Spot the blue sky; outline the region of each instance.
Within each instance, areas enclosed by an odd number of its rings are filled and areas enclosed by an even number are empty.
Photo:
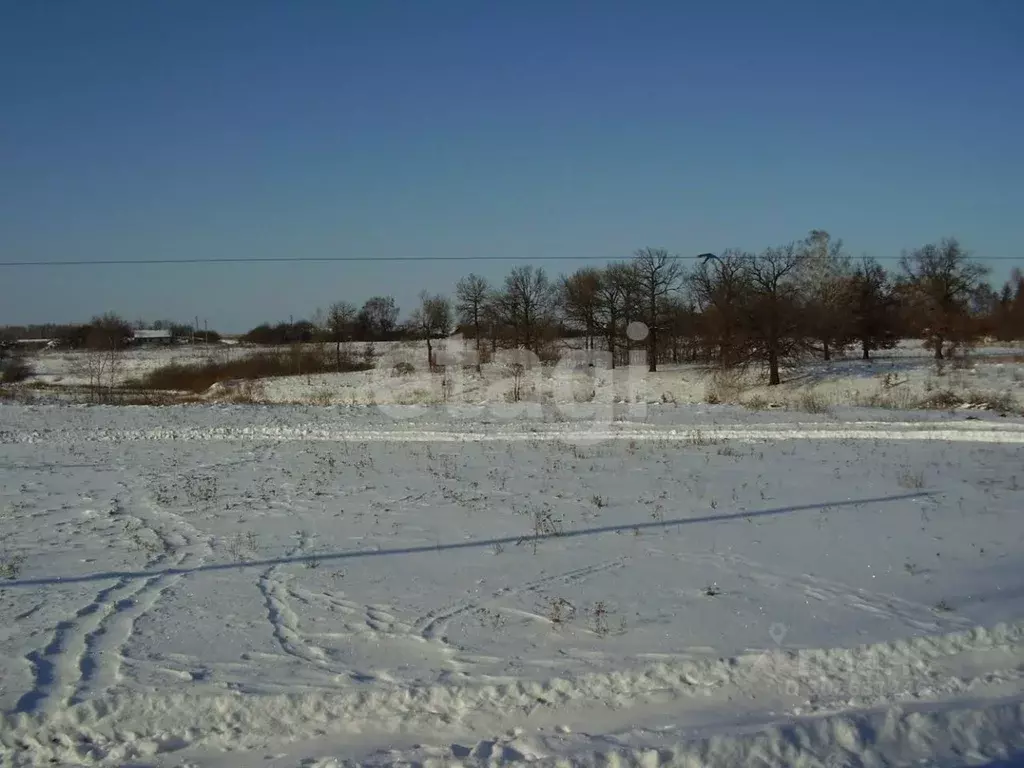
[[[621,258],[648,244],[687,254],[734,247],[760,249],[823,228],[844,239],[850,251],[884,257],[953,234],[980,258],[1018,256],[1024,237],[1024,6],[1013,0],[818,2],[485,2],[462,0],[153,1],[21,2],[0,7],[0,260],[326,256],[476,256]],[[406,312],[421,289],[449,293],[458,277],[471,269],[497,281],[514,262],[363,263],[145,266],[1,267],[0,323],[79,320],[109,309],[131,318],[207,318],[211,327],[239,332],[261,321],[298,317],[340,298],[358,303],[373,293],[392,293]],[[1004,278],[1013,264],[993,263],[995,280]],[[580,263],[544,263],[556,275]]]

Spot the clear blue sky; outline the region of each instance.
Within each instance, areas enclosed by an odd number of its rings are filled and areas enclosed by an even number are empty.
[[[871,0],[867,2],[601,2],[439,0],[161,1],[10,1],[0,13],[0,260],[311,255],[589,256],[605,262],[647,245],[693,254],[733,247],[756,249],[802,237],[810,228],[824,228],[845,240],[851,252],[883,256],[952,234],[980,257],[1024,255],[1024,4],[1018,0]],[[512,264],[420,263],[0,268],[0,323],[77,320],[110,309],[132,318],[208,318],[211,326],[234,332],[343,299],[359,303],[373,293],[392,293],[406,312],[421,289],[450,293],[458,276],[473,269],[497,281]],[[546,264],[557,275],[579,263]],[[1013,265],[1002,263],[992,277],[1002,279]]]

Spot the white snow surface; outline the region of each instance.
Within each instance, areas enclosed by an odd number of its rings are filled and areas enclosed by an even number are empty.
[[[639,363],[610,370],[578,365],[567,347],[559,363],[533,366],[525,372],[521,386],[523,401],[546,403],[701,403],[713,401],[747,404],[760,401],[762,407],[802,408],[810,398],[821,407],[852,405],[910,409],[924,400],[948,393],[977,408],[1006,402],[1017,412],[1024,411],[1024,347],[981,346],[966,357],[937,364],[917,340],[906,340],[897,348],[877,353],[872,361],[861,361],[855,354],[828,362],[812,361],[791,372],[786,370],[782,386],[769,387],[760,369],[722,376],[699,364],[663,364],[652,374],[643,363],[643,350],[638,351]],[[427,370],[425,346],[414,343],[379,345],[380,355],[373,370],[352,373],[281,377],[262,380],[262,400],[273,403],[334,405],[439,404],[481,405],[506,402],[512,397],[513,381],[499,351],[495,362],[481,366],[479,371],[467,363],[473,347],[458,340],[437,343],[439,360],[460,360],[463,365],[449,365],[444,376]],[[395,366],[400,363],[411,365],[413,372],[397,376]]]
[[[300,766],[373,765],[605,765],[765,766],[1020,765],[1024,757],[1024,420],[985,412],[960,415],[846,408],[816,415],[707,406],[618,404],[575,411],[535,404],[479,407],[180,406],[163,408],[0,404],[0,765]]]
[[[897,348],[876,353],[873,361],[860,361],[854,351],[830,362],[813,361],[785,374],[782,386],[768,387],[759,369],[723,377],[699,365],[661,365],[659,371],[651,374],[643,364],[622,367],[613,371],[576,366],[570,348],[581,340],[564,340],[562,361],[556,365],[533,366],[525,372],[521,385],[523,401],[541,403],[701,403],[711,401],[748,404],[758,402],[758,407],[804,408],[810,399],[820,408],[853,405],[910,409],[924,400],[948,394],[966,402],[966,407],[982,408],[1009,405],[1012,411],[1024,412],[1024,346],[980,345],[968,355],[937,365],[919,340],[904,340]],[[435,343],[438,359],[449,363],[444,376],[430,371],[426,365],[426,348],[423,342],[393,342],[374,344],[376,367],[370,371],[277,377],[260,380],[256,399],[267,403],[331,405],[480,405],[506,402],[512,396],[513,380],[501,360],[479,367],[470,364],[474,344],[455,337]],[[223,345],[134,348],[125,352],[111,384],[123,384],[170,362],[185,365],[233,360],[269,348]],[[48,387],[42,391],[53,397],[89,384],[87,352],[48,349],[30,357],[34,383]],[[231,396],[231,388],[216,384],[204,396],[212,402]],[[352,355],[361,356],[365,344],[347,345]],[[411,366],[411,372],[399,375],[394,367],[401,362]]]

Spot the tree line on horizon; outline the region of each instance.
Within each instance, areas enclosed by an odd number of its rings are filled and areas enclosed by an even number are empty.
[[[826,361],[854,346],[865,361],[874,351],[891,348],[903,337],[920,337],[939,361],[984,337],[1005,341],[1024,339],[1024,276],[1017,268],[997,293],[986,280],[988,268],[974,260],[954,237],[904,253],[892,273],[871,257],[856,259],[845,252],[842,242],[822,230],[813,230],[802,240],[755,253],[733,249],[703,256],[691,269],[663,248],[642,248],[631,258],[599,267],[585,267],[553,280],[542,267],[514,267],[497,286],[475,273],[458,280],[453,298],[423,293],[407,321],[399,324],[399,309],[392,296],[373,296],[361,308],[339,301],[300,324],[261,325],[241,338],[256,343],[278,344],[293,341],[333,341],[339,349],[347,341],[426,340],[429,365],[435,362],[430,341],[447,337],[454,329],[473,342],[482,362],[501,349],[527,348],[542,361],[556,361],[561,351],[557,342],[564,337],[582,338],[584,349],[606,351],[612,366],[629,363],[631,351],[644,348],[650,372],[663,363],[701,363],[727,368],[762,365],[772,385],[781,382],[781,370],[815,357]],[[633,322],[643,323],[645,337],[633,339],[627,330]]]
[[[562,337],[581,338],[585,349],[606,351],[612,366],[628,363],[632,350],[644,349],[650,371],[665,363],[700,363],[726,368],[761,366],[773,385],[781,381],[781,370],[812,358],[827,360],[854,347],[864,359],[906,337],[921,338],[939,361],[985,337],[1009,342],[1024,338],[1024,275],[1016,268],[998,292],[986,280],[989,271],[951,237],[903,253],[896,270],[886,270],[875,258],[851,258],[841,242],[820,229],[801,240],[755,253],[732,249],[702,256],[690,268],[663,248],[642,248],[631,258],[553,278],[542,267],[515,266],[497,286],[475,273],[458,280],[453,297],[425,293],[403,323],[393,296],[371,296],[360,308],[342,300],[297,322],[259,325],[241,336],[241,341],[262,346],[317,342],[333,344],[340,371],[347,343],[426,339],[428,365],[436,365],[433,343],[457,330],[473,342],[481,363],[500,349],[528,349],[542,361],[558,359]],[[95,348],[127,336],[130,325],[109,313],[82,326],[48,327],[46,337],[65,339],[71,347]],[[196,331],[186,324],[163,323],[174,335],[193,338]],[[645,334],[626,332],[642,322]],[[215,341],[214,331],[203,338]]]

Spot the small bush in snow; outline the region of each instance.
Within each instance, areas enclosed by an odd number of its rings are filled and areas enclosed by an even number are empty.
[[[919,470],[915,471],[906,470],[899,475],[899,483],[902,487],[910,489],[920,489],[924,487],[925,483],[923,472]]]
[[[811,390],[801,393],[798,402],[799,409],[807,412],[816,414],[827,413],[830,411],[829,406],[824,397],[816,391]]]
[[[0,560],[0,578],[7,579],[15,579],[20,575],[21,569],[25,559],[24,555],[19,554],[10,556]]]
[[[552,624],[559,626],[572,620],[576,614],[576,609],[570,601],[560,597],[551,597],[548,601],[546,609],[546,616]]]
[[[331,406],[333,398],[331,391],[325,387],[314,392],[311,397],[311,400],[314,405],[325,406]]]
[[[919,401],[919,407],[929,409],[938,409],[943,410],[956,408],[964,403],[964,399],[952,391],[948,390],[939,390],[929,393]]]

